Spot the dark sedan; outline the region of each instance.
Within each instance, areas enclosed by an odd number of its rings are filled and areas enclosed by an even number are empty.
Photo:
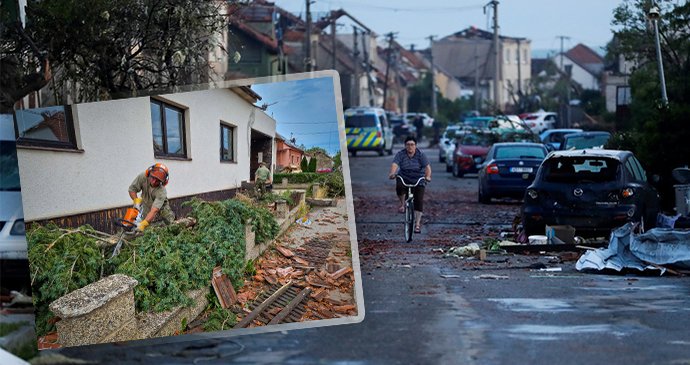
[[[478,174],[478,195],[480,203],[489,204],[492,198],[504,197],[523,198],[526,188],[531,184],[542,161],[548,153],[546,148],[542,143],[510,142],[494,144],[488,152],[486,160]]]
[[[554,151],[543,162],[532,185],[527,188],[522,209],[522,220],[527,235],[545,234],[545,225],[570,225],[574,227],[576,235],[586,237],[608,237],[612,229],[621,226],[627,222],[640,222],[643,230],[654,226],[659,208],[659,194],[649,183],[645,172],[637,158],[630,151],[587,149],[572,151]]]

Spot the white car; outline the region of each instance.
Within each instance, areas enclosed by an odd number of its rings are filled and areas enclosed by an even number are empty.
[[[445,130],[440,138],[438,146],[439,150],[439,162],[445,162],[446,151],[450,145],[453,145],[453,151],[454,149],[455,133],[463,127],[459,125],[449,125]]]
[[[548,129],[552,129],[556,124],[558,120],[558,114],[553,112],[545,112],[541,111],[543,112],[532,113],[523,118],[524,121],[529,128],[535,133],[539,134]]]
[[[30,280],[27,249],[27,242],[25,238],[25,226],[22,205],[18,164],[13,119],[11,114],[1,114],[0,119],[0,245],[0,276],[3,282],[3,287],[12,290],[22,291],[30,289]]]
[[[404,118],[409,122],[413,123],[415,119],[418,115],[421,115],[423,120],[425,128],[426,127],[432,127],[433,125],[434,119],[430,117],[427,113],[420,113],[410,112],[404,114]]]
[[[0,208],[0,260],[27,260],[27,244],[25,238],[25,232],[17,157],[13,119],[11,114],[2,114],[0,118],[0,199],[1,203]]]

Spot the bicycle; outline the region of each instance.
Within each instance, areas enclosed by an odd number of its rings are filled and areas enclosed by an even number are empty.
[[[403,185],[408,188],[407,198],[406,198],[404,206],[405,210],[404,231],[406,242],[410,242],[412,240],[412,236],[414,229],[415,220],[414,205],[414,199],[413,188],[417,187],[422,180],[425,180],[425,177],[421,177],[414,185],[410,184],[406,184],[402,177],[400,175],[396,175],[400,180]]]

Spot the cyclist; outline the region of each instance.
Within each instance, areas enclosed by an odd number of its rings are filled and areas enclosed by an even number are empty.
[[[417,142],[416,138],[412,136],[408,136],[405,140],[405,148],[397,153],[394,158],[389,174],[389,179],[395,179],[396,175],[400,175],[406,184],[415,184],[421,176],[426,179],[413,189],[414,198],[415,222],[415,233],[421,233],[421,220],[423,209],[423,201],[425,186],[425,182],[431,180],[431,166],[426,156],[417,147]],[[404,214],[405,206],[405,196],[407,193],[407,189],[400,180],[396,180],[396,193],[400,202],[399,212]]]

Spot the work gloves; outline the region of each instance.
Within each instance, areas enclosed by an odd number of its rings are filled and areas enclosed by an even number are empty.
[[[139,223],[137,227],[137,231],[142,232],[149,226],[149,222],[148,221],[144,219]]]
[[[141,208],[142,198],[138,197],[133,199],[133,207],[138,210],[141,211]]]

